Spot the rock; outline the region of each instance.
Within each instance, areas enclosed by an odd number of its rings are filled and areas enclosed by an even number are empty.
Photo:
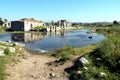
[[[27,57],[23,56],[23,59],[27,59]]]
[[[54,79],[55,75],[54,73],[50,73],[50,77],[53,77]]]
[[[55,71],[55,68],[50,69],[53,71]]]
[[[77,70],[77,74],[81,74],[83,72],[79,70],[78,72]]]
[[[12,64],[11,62],[10,66],[14,66],[13,62]]]
[[[16,55],[19,57],[22,55],[18,54]]]
[[[0,56],[4,56],[5,55],[3,50],[0,50]]]
[[[99,72],[98,75],[99,79],[100,78],[107,76],[106,73],[102,72]]]
[[[15,46],[16,46],[20,43],[16,42],[12,44],[14,45]]]
[[[86,58],[82,57],[79,59],[79,62],[83,65],[88,65],[89,63],[89,62]]]
[[[30,76],[37,79],[39,77],[36,75],[32,75]]]
[[[120,65],[120,60],[118,62]]]
[[[92,39],[92,36],[87,37],[90,39]]]
[[[12,42],[8,40],[6,42],[10,43]]]
[[[87,67],[83,67],[84,70],[88,70],[88,68]]]
[[[15,46],[25,46],[25,44],[20,43],[16,42],[12,44]]]
[[[96,68],[97,67],[93,67],[94,71]]]
[[[22,49],[23,48],[19,48],[20,52]]]
[[[33,64],[34,64],[38,62],[34,61]]]
[[[9,47],[10,52],[14,52],[13,53],[15,52],[15,48],[13,47]]]
[[[96,61],[100,61],[102,59],[100,58],[96,58]]]

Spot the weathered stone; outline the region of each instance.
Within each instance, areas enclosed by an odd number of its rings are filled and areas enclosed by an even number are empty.
[[[23,48],[19,48],[20,52],[22,49]]]
[[[102,59],[100,58],[96,58],[96,61],[100,61]]]
[[[10,43],[12,42],[8,40],[6,42]]]
[[[107,74],[103,72],[99,72],[98,75],[99,78],[105,77],[106,75]]]
[[[22,55],[18,54],[16,55],[19,57]]]
[[[120,60],[118,62],[120,65]]]
[[[84,70],[88,70],[88,68],[87,67],[83,67]]]
[[[3,50],[0,50],[0,56],[4,56],[5,55]]]
[[[14,52],[13,53],[15,52],[15,48],[13,47],[9,47],[10,52]]]
[[[12,64],[11,62],[10,66],[14,66],[13,62]]]
[[[23,59],[27,59],[27,57],[23,56]]]
[[[86,58],[82,57],[79,59],[79,61],[82,65],[86,65],[90,63],[89,62]]]
[[[96,68],[97,67],[93,67],[94,71]]]
[[[55,68],[50,69],[53,71],[55,71]]]
[[[83,72],[79,70],[78,72],[77,70],[77,74],[81,74]]]
[[[54,73],[50,73],[50,77],[55,77],[55,74]]]

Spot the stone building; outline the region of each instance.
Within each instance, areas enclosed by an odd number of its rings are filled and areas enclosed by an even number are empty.
[[[1,26],[4,26],[10,28],[11,24],[10,22],[3,22],[5,23]]]
[[[64,28],[72,26],[71,25],[71,23],[69,21],[65,20],[59,20],[58,23],[58,27]]]
[[[24,18],[19,21],[11,21],[11,30],[14,31],[31,31],[29,30],[33,29],[38,26],[44,26],[46,24],[44,22],[32,19],[33,18]]]

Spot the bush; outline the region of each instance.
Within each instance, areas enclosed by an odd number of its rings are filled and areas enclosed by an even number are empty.
[[[94,51],[90,53],[83,56],[83,57],[87,58],[90,62],[90,63],[87,67],[86,65],[87,69],[86,70],[82,67],[84,66],[78,66],[79,64],[78,62],[74,64],[74,66],[70,68],[69,68],[68,72],[70,75],[70,80],[120,80],[120,64],[118,63],[120,59],[120,36],[116,34],[118,33],[120,33],[120,31],[117,30],[112,28],[113,29],[109,29],[110,34],[108,38],[101,43],[99,45]],[[106,74],[106,76],[102,77],[100,77],[97,75],[101,72],[102,72]],[[104,30],[103,28],[102,30]],[[115,34],[113,34],[114,32]]]
[[[63,51],[61,54],[61,58],[60,59],[64,61],[70,60],[73,56],[73,55],[68,53],[68,52]]]
[[[9,48],[7,48],[4,50],[4,54],[9,55],[10,53],[10,52]]]

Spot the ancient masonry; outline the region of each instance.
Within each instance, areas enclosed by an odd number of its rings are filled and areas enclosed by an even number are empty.
[[[11,30],[14,31],[31,31],[29,30],[33,29],[38,26],[44,26],[46,24],[42,21],[35,20],[31,18],[24,18],[18,21],[11,21]]]

